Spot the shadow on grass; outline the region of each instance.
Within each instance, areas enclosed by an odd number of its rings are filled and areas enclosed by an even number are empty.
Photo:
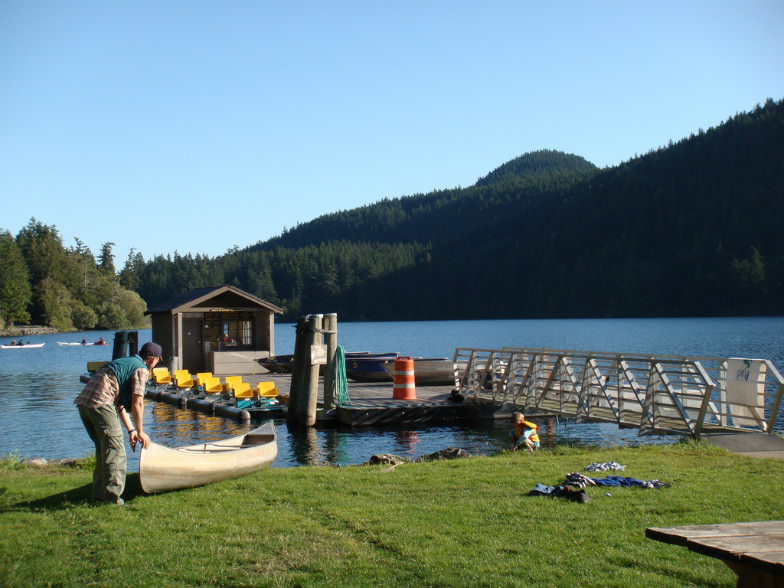
[[[104,504],[91,501],[92,483],[84,485],[39,499],[20,502],[6,506],[0,508],[0,512],[6,512],[22,510],[61,510],[80,505],[91,505],[100,506]],[[138,472],[126,476],[126,486],[122,496],[127,505],[143,493],[141,487]]]
[[[686,586],[724,586],[724,582],[712,582],[706,583],[705,577],[689,571],[666,565],[662,565],[661,562],[654,563],[642,562],[634,558],[620,557],[608,558],[621,567],[634,568],[643,570],[653,575],[662,574],[666,577],[673,578],[680,584]],[[726,568],[727,574],[731,573],[728,567]]]

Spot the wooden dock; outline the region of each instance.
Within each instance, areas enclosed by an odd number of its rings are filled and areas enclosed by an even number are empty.
[[[453,400],[453,386],[417,386],[416,399],[402,400],[393,398],[393,382],[366,383],[348,382],[348,392],[349,402],[332,410],[323,410],[323,378],[319,378],[319,387],[317,423],[355,427],[422,426],[443,425],[496,418],[498,407],[491,403],[457,402]],[[291,374],[270,374],[242,376],[254,388],[259,381],[271,381],[275,383],[281,400],[281,405],[265,408],[248,408],[241,410],[193,397],[187,393],[178,393],[175,389],[163,388],[148,391],[148,397],[157,401],[162,401],[182,409],[190,409],[242,421],[256,419],[285,417],[287,412],[285,403],[290,391]]]

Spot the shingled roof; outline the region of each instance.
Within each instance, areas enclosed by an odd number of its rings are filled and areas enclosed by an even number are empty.
[[[175,314],[186,312],[222,309],[229,310],[255,310],[260,307],[277,314],[282,314],[284,310],[280,307],[261,299],[233,286],[226,285],[218,287],[204,287],[194,289],[148,309],[145,314],[151,314],[167,312]]]

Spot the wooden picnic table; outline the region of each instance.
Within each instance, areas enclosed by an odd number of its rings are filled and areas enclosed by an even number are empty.
[[[760,522],[647,528],[645,533],[647,538],[667,543],[684,546],[697,553],[720,559],[738,574],[737,587],[774,588],[784,588],[784,521],[766,521]]]

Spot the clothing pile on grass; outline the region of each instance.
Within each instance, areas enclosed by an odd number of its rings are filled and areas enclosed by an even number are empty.
[[[589,486],[603,486],[657,488],[671,487],[670,485],[657,479],[644,481],[634,478],[616,475],[609,475],[602,478],[592,478],[578,472],[568,473],[564,482],[554,486],[539,483],[529,492],[529,496],[544,496],[564,498],[578,502],[586,503],[591,500],[585,490]],[[585,467],[586,471],[596,472],[611,471],[624,471],[626,466],[613,462],[606,463],[592,463]]]

